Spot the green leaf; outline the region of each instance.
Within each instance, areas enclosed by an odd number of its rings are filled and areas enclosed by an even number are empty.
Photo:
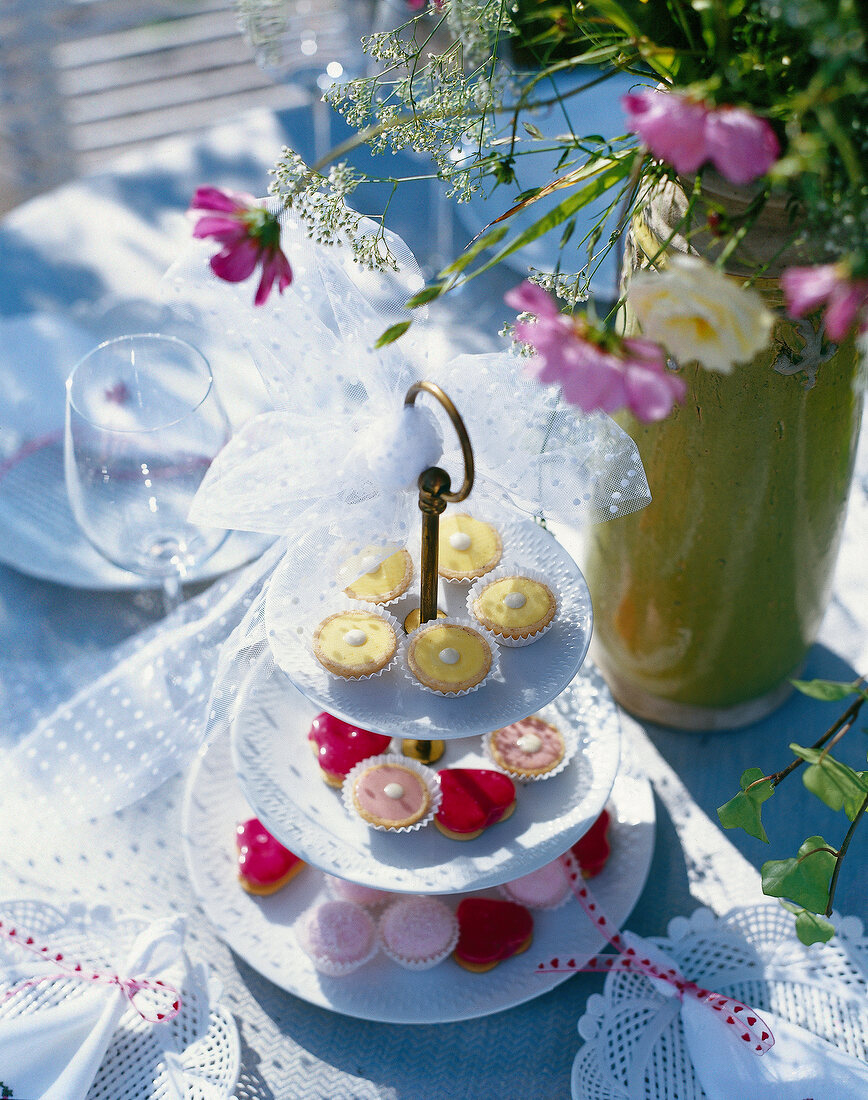
[[[862,774],[842,763],[820,749],[800,746],[792,742],[789,746],[794,753],[809,764],[803,776],[803,782],[806,788],[833,810],[837,812],[844,809],[849,820],[854,820],[868,795],[868,787]]]
[[[828,919],[815,913],[811,913],[803,908],[786,901],[781,901],[781,905],[795,916],[795,930],[800,941],[807,946],[818,942],[825,943],[830,941],[835,933],[834,927]]]
[[[383,347],[395,341],[399,338],[408,330],[412,323],[412,319],[391,326],[381,334],[374,346],[377,348]]]
[[[406,303],[407,308],[412,309],[416,308],[438,298],[442,294],[445,289],[445,284],[440,283],[428,286],[409,299]]]
[[[853,694],[864,690],[859,681],[847,682],[834,681],[818,679],[808,681],[794,680],[790,681],[796,689],[808,696],[819,700],[832,702],[842,700]]]
[[[760,768],[750,768],[743,773],[740,780],[741,792],[717,810],[719,820],[724,828],[743,828],[749,835],[768,843],[768,838],[761,821],[761,805],[771,797],[774,791],[770,781]]]
[[[532,137],[539,140],[543,140],[544,136],[541,130],[535,125],[527,121],[523,121],[522,124],[525,131]]]
[[[470,244],[465,251],[440,272],[438,277],[443,278],[448,275],[462,271],[474,259],[484,250],[498,243],[505,237],[509,230],[507,225],[496,226],[485,232]]]
[[[798,856],[782,860],[769,860],[761,867],[763,892],[768,896],[791,899],[798,904],[815,913],[823,913],[829,904],[829,882],[836,863],[836,856],[821,836],[808,837],[799,849]]]

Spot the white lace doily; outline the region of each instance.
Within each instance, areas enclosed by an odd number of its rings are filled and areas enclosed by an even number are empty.
[[[298,688],[322,709],[379,732],[431,739],[446,739],[486,732],[522,718],[553,700],[571,682],[586,655],[591,636],[592,618],[590,595],[579,568],[563,548],[546,530],[529,520],[502,525],[503,562],[545,573],[558,587],[561,597],[553,627],[540,640],[518,650],[497,646],[499,673],[491,675],[480,689],[460,699],[442,697],[416,688],[397,664],[382,675],[361,682],[343,681],[327,673],[313,656],[310,641],[315,623],[302,624],[294,613],[295,581],[282,565],[277,568],[268,589],[265,611],[266,631],[276,663],[288,673]],[[466,620],[467,583],[441,581],[439,607],[449,614]],[[401,623],[409,610],[419,606],[418,589],[388,609]],[[364,606],[347,599],[344,606]]]
[[[291,926],[305,908],[328,896],[322,874],[313,867],[304,868],[287,887],[268,897],[253,898],[238,885],[234,826],[252,813],[232,771],[228,739],[223,735],[210,743],[198,758],[188,779],[183,818],[183,842],[190,879],[219,935],[256,970],[282,988],[314,1004],[354,1017],[397,1023],[436,1023],[488,1015],[545,993],[570,975],[534,972],[540,960],[565,949],[585,958],[603,943],[574,900],[556,911],[534,911],[534,940],[528,951],[483,974],[470,974],[449,959],[429,971],[406,971],[381,955],[350,976],[334,980],[317,973],[308,958],[296,945]],[[595,891],[615,920],[626,920],[646,882],[654,845],[654,802],[648,780],[620,774],[610,794],[612,856],[603,872],[593,880]],[[443,898],[452,906],[458,898]]]
[[[88,1095],[88,1100],[229,1100],[236,1086],[240,1065],[239,1038],[234,1020],[223,1008],[212,1003],[216,990],[201,963],[191,965],[181,989],[182,1011],[172,1019],[157,1024],[146,1022],[132,1006],[124,1014]],[[141,916],[114,916],[106,906],[87,907],[76,902],[63,909],[41,901],[23,900],[0,903],[0,918],[38,936],[69,958],[101,971],[112,965],[112,960],[125,953],[149,921]],[[0,944],[0,1017],[35,1012],[40,1008],[84,995],[92,986],[72,979],[40,983],[6,1001],[3,995],[31,972],[27,953],[4,940]],[[6,1083],[14,1090],[14,1080]]]
[[[443,893],[489,887],[532,870],[557,857],[587,829],[605,805],[617,772],[620,758],[620,727],[617,711],[599,672],[587,663],[568,689],[539,713],[555,725],[573,727],[578,733],[578,749],[562,773],[545,782],[517,787],[516,811],[472,841],[456,841],[443,836],[432,824],[415,832],[396,835],[370,830],[360,818],[349,816],[337,791],[324,784],[306,736],[317,708],[298,693],[280,670],[270,673],[267,659],[255,664],[232,727],[233,756],[243,792],[269,831],[301,858],[335,875],[375,887],[414,893]],[[479,738],[446,741],[446,751],[434,768],[457,766],[491,768]]]
[[[857,918],[836,919],[837,936],[828,944],[804,947],[795,935],[793,917],[776,902],[735,908],[721,918],[704,908],[668,923],[668,938],[651,939],[674,960],[685,977],[719,993],[740,999],[761,1012],[765,1009],[816,1034],[858,1059],[868,1060],[868,943]],[[592,994],[577,1027],[585,1043],[576,1056],[572,1074],[572,1100],[704,1100],[705,1094],[696,1079],[686,1048],[677,999],[657,993],[648,979],[635,973],[608,973],[603,994]]]

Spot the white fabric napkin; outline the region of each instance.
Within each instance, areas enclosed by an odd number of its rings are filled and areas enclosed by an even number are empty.
[[[727,1012],[719,1012],[687,993],[681,998],[680,1013],[689,1055],[695,1072],[708,1100],[865,1100],[868,1095],[868,1066],[816,1035],[765,1010],[757,1011],[757,1016],[766,1024],[774,1039],[772,1047],[761,1054],[739,1037],[743,1029],[726,1023]],[[677,971],[677,966],[663,950],[626,931],[623,939],[660,971]],[[676,996],[675,985],[661,979],[651,978],[656,990],[665,996]]]
[[[28,1013],[0,1020],[0,1073],[16,1095],[34,1100],[84,1100],[106,1054],[119,1021],[129,1007],[129,1000],[117,985],[95,983],[84,995]],[[140,977],[153,981],[171,971],[177,972],[182,959],[184,924],[180,917],[155,922],[138,935],[125,959],[116,960],[117,969],[111,969],[123,978]],[[33,975],[40,978],[45,971],[34,967]]]

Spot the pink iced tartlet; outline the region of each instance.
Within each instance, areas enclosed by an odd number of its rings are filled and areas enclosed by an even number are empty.
[[[394,892],[374,888],[326,874],[324,877],[330,893],[337,899],[350,901],[368,908],[376,908],[394,900],[396,896]]]
[[[353,972],[370,960],[377,953],[378,945],[375,923],[365,909],[350,901],[332,899],[305,912],[295,926],[296,937],[300,946],[310,958],[318,971],[333,977],[341,977]]]
[[[356,814],[370,827],[381,830],[406,831],[416,829],[429,822],[439,803],[440,792],[437,786],[435,773],[417,761],[387,753],[362,761],[351,770],[344,781],[342,794],[345,806],[351,814]]]
[[[399,965],[412,970],[424,970],[435,966],[449,955],[456,946],[458,938],[458,922],[452,910],[440,900],[425,896],[410,896],[395,902],[386,909],[379,921],[379,935],[384,952]]]
[[[527,779],[539,778],[555,772],[564,760],[567,750],[565,738],[557,728],[536,715],[532,715],[488,734],[487,747],[493,762],[514,778]]]
[[[532,872],[502,885],[499,889],[503,896],[509,900],[533,909],[556,909],[566,902],[571,892],[567,877],[560,860],[556,860]]]

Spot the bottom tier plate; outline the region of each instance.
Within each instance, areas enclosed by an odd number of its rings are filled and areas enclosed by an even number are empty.
[[[356,1018],[393,1023],[438,1023],[480,1017],[501,1011],[539,996],[570,977],[569,973],[536,973],[539,962],[555,955],[571,954],[579,963],[599,950],[604,942],[573,898],[556,911],[534,911],[534,942],[526,952],[483,974],[468,973],[450,959],[428,971],[410,973],[381,955],[350,976],[336,979],[319,974],[296,942],[291,925],[305,909],[328,896],[323,873],[308,866],[284,889],[264,899],[250,896],[238,885],[234,832],[236,823],[252,815],[233,770],[228,736],[221,736],[201,750],[188,779],[183,816],[183,842],[190,878],[211,922],[225,942],[257,971],[283,989],[311,1003]],[[594,893],[610,920],[621,926],[632,910],[647,879],[653,850],[655,821],[653,796],[648,781],[623,774],[617,776],[608,805],[612,814],[611,857],[604,871],[593,880]]]

